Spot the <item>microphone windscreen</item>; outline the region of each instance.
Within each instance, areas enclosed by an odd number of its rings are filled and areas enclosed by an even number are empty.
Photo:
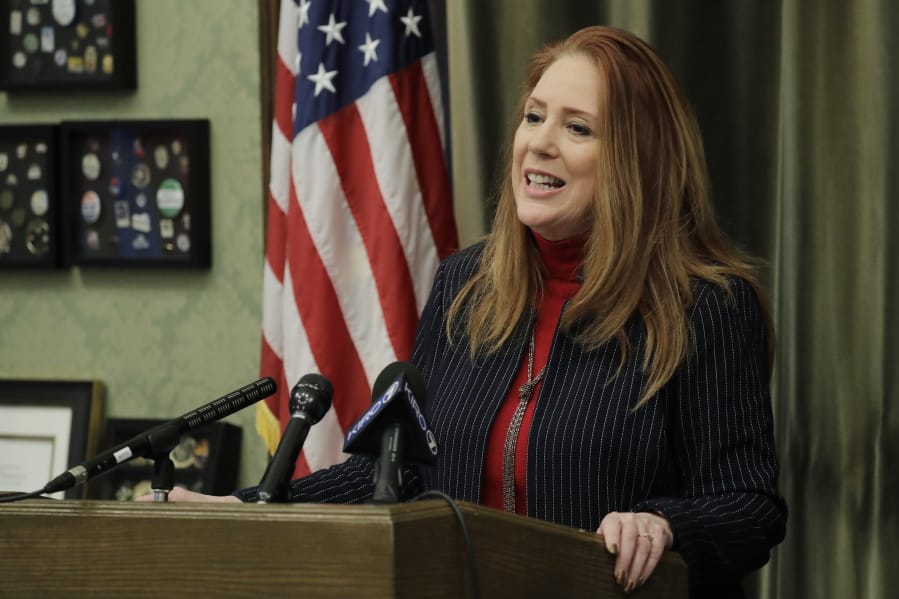
[[[423,377],[412,364],[404,362],[393,362],[383,369],[373,385],[373,405],[347,430],[343,448],[344,452],[349,453],[377,456],[381,450],[382,432],[391,425],[400,424],[405,432],[404,451],[407,460],[431,464],[437,452],[436,439],[428,427],[422,411],[426,396],[426,387]]]
[[[386,366],[381,372],[376,379],[372,389],[372,402],[377,401],[390,387],[397,379],[400,374],[404,374],[407,383],[412,392],[419,407],[423,408],[426,400],[426,385],[423,378],[415,366],[410,363],[397,361]]]
[[[405,363],[401,362],[393,362],[384,368],[377,377],[372,388],[372,402],[377,401],[391,386],[405,369]]]
[[[289,408],[292,414],[303,412],[311,425],[319,422],[331,407],[333,392],[333,386],[327,378],[317,373],[309,373],[302,376],[290,393]]]
[[[309,373],[302,376],[299,380],[297,384],[298,385],[304,384],[319,388],[321,392],[328,396],[333,396],[333,387],[330,381],[322,375],[317,373]]]

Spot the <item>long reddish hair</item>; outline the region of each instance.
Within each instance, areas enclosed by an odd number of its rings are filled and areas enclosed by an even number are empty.
[[[516,114],[522,119],[525,103],[547,68],[562,56],[578,54],[593,60],[609,97],[596,99],[601,122],[598,134],[597,184],[592,203],[592,226],[586,243],[582,285],[562,316],[561,326],[569,332],[579,322],[576,340],[589,350],[615,338],[621,348],[622,365],[631,349],[624,325],[635,312],[641,317],[647,334],[642,363],[647,379],[638,407],[643,405],[670,379],[691,348],[687,308],[692,304],[695,279],[707,280],[729,291],[728,276],[737,276],[749,282],[763,298],[756,279],[756,262],[730,242],[715,220],[709,194],[709,181],[700,130],[692,108],[669,69],[647,43],[627,31],[601,26],[584,28],[560,43],[543,48],[531,59]],[[509,339],[523,315],[538,299],[544,275],[538,254],[525,226],[518,220],[512,188],[510,158],[506,170],[493,223],[477,272],[453,301],[446,320],[449,334],[460,319],[470,340],[472,357],[481,349],[494,353]],[[772,321],[762,302],[769,333]]]

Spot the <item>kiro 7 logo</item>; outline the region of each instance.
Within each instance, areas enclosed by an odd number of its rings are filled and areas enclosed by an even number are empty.
[[[351,441],[390,401],[394,395],[400,388],[399,381],[395,381],[391,386],[363,415],[350,430],[347,434],[347,442]]]
[[[406,396],[410,406],[414,412],[416,420],[420,428],[425,434],[430,452],[436,456],[438,452],[438,448],[435,436],[429,428],[411,389],[407,383],[405,387]]]

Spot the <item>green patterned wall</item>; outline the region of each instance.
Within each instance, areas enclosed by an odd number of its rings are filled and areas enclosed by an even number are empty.
[[[246,0],[137,0],[138,90],[132,94],[89,92],[0,94],[0,123],[56,123],[64,119],[136,119],[209,118],[211,139],[212,268],[208,271],[181,272],[91,268],[48,272],[16,272],[0,270],[0,378],[99,379],[107,386],[106,417],[171,418],[257,379],[259,364],[262,263],[262,201],[258,40],[256,3]],[[263,447],[255,432],[252,408],[227,419],[243,428],[243,457],[239,481],[244,486],[258,481],[266,461]]]

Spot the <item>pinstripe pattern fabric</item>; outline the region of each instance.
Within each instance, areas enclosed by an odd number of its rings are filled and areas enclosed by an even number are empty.
[[[697,283],[690,313],[695,347],[674,378],[647,406],[633,413],[645,380],[639,367],[644,337],[638,318],[630,321],[628,333],[634,349],[618,376],[614,376],[621,356],[614,341],[587,352],[559,330],[555,334],[528,437],[527,510],[528,516],[593,531],[609,511],[658,511],[670,519],[677,548],[688,563],[695,596],[739,596],[738,578],[767,562],[770,548],[783,539],[787,507],[776,491],[777,464],[774,452],[765,331],[757,296],[745,281],[733,279],[731,296],[709,283]],[[441,448],[436,464],[408,477],[409,490],[438,489],[464,501],[479,502],[485,449],[491,423],[508,390],[526,346],[530,322],[526,320],[502,352],[470,361],[465,341],[450,346],[444,332],[444,316],[454,296],[474,271],[482,246],[474,246],[449,258],[439,268],[418,332],[412,360],[428,383],[426,414]],[[371,464],[357,458],[291,484],[295,501],[361,501],[371,496]]]

